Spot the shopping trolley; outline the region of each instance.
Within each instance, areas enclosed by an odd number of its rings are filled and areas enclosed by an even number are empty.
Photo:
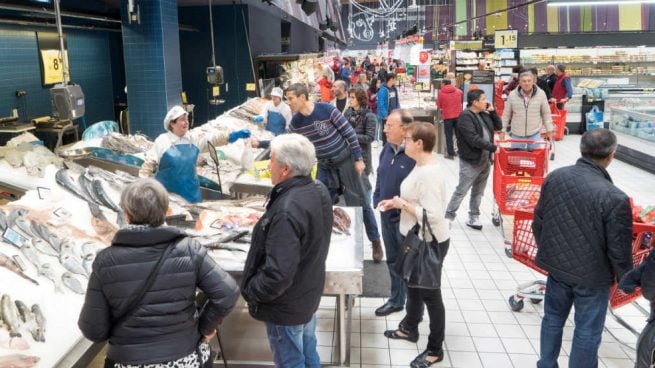
[[[565,133],[568,134],[568,129],[566,126],[567,112],[566,108],[558,109],[556,104],[552,103],[554,104],[550,104],[551,114],[552,119],[555,129],[553,136],[554,140],[558,141],[562,140]]]
[[[542,274],[547,275],[546,271],[537,266],[535,261],[537,252],[537,247],[532,230],[532,225],[534,213],[534,207],[515,210],[512,249],[513,258],[517,261]],[[651,237],[655,230],[655,224],[635,223],[633,225],[632,257],[635,268],[644,262],[655,243],[655,238]],[[524,299],[528,299],[533,303],[540,303],[544,298],[546,291],[546,284],[544,280],[538,280],[517,285],[517,292],[508,299],[511,310],[517,312],[524,308]],[[633,293],[627,294],[618,289],[618,285],[615,281],[610,290],[609,301],[609,312],[618,323],[638,336],[639,332],[614,313],[615,309],[631,303],[646,315],[650,313],[634,301],[641,296],[641,289],[637,288]],[[650,232],[651,238],[647,237]]]
[[[513,224],[511,217],[516,209],[528,206],[533,206],[537,203],[544,178],[548,170],[548,162],[550,146],[550,142],[541,141],[509,139],[498,143],[498,148],[495,154],[493,173],[493,191],[495,202],[492,222],[495,226],[499,226],[503,235],[505,246],[505,251],[508,257],[511,257],[512,235],[511,225]],[[503,216],[504,214],[509,225],[504,225]]]

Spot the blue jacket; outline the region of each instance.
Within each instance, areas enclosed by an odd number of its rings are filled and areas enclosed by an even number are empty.
[[[399,98],[398,93],[395,87],[391,87],[391,91],[384,83],[378,92],[377,97],[377,115],[378,121],[383,121],[381,120],[386,119],[390,112],[396,109],[400,108],[399,102]]]
[[[396,149],[394,145],[387,143],[384,146],[380,154],[375,187],[373,198],[373,207],[376,207],[381,200],[390,199],[400,194],[400,186],[402,182],[409,174],[415,166],[415,160],[406,155],[402,146]],[[398,223],[400,219],[400,211],[396,209],[381,212],[381,220],[393,223]]]

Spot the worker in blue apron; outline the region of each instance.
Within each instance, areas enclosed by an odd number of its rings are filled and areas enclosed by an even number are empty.
[[[292,113],[290,108],[286,103],[282,101],[283,97],[283,92],[281,88],[275,86],[270,93],[271,100],[265,104],[260,115],[254,117],[253,122],[264,124],[266,129],[276,136],[285,133],[292,118]]]
[[[196,164],[199,153],[208,149],[207,142],[211,142],[214,146],[220,146],[234,142],[240,138],[250,138],[250,131],[246,129],[231,132],[228,128],[222,127],[216,128],[209,132],[199,130],[189,131],[188,113],[180,106],[174,106],[167,114],[164,120],[164,128],[168,131],[157,138],[152,149],[146,153],[146,158],[139,172],[140,177],[149,177],[154,176],[169,192],[178,194],[191,203],[200,202],[201,198],[199,181],[196,172]]]

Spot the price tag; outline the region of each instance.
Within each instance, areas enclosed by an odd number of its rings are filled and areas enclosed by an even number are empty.
[[[510,48],[518,48],[518,30],[497,30],[494,35],[495,39],[495,49]]]
[[[253,92],[251,91],[256,91],[256,84],[254,83],[247,83],[246,86],[246,91]]]
[[[53,84],[63,82],[63,65],[60,53],[61,50],[51,49],[49,50],[41,50],[42,61],[43,65],[44,75],[44,84]]]

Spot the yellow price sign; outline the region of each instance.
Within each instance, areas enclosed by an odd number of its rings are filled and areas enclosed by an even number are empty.
[[[495,49],[510,48],[518,48],[518,30],[497,30],[494,35],[495,39]]]
[[[246,91],[252,92],[256,91],[256,84],[254,83],[247,83],[246,86]]]
[[[63,82],[63,64],[60,52],[60,50],[52,49],[48,50],[41,50],[42,61],[43,65],[44,77],[44,84],[52,84],[59,83]],[[67,56],[67,51],[65,51]]]

